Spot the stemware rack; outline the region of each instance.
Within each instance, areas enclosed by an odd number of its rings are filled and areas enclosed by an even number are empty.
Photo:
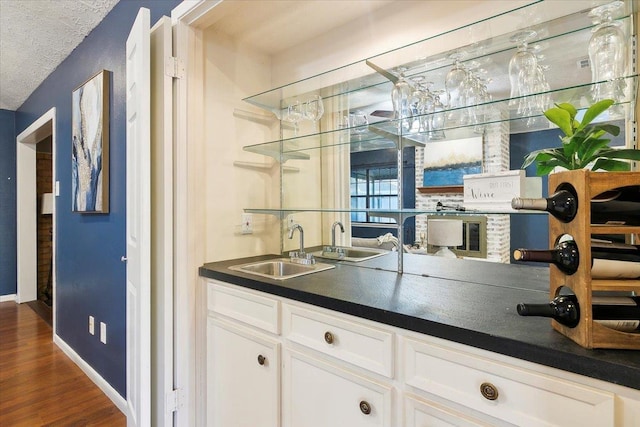
[[[590,200],[606,191],[633,185],[640,185],[640,172],[594,172],[583,170],[556,173],[549,176],[549,194],[553,193],[562,184],[566,183],[572,185],[578,197],[578,211],[576,217],[568,223],[564,223],[549,215],[549,240],[551,245],[561,236],[568,234],[572,236],[578,247],[580,258],[579,269],[572,275],[566,275],[553,265],[550,269],[550,294],[552,299],[558,295],[564,286],[568,287],[577,297],[580,310],[580,323],[571,329],[552,320],[553,328],[585,348],[640,349],[640,334],[623,332],[603,326],[592,318],[592,299],[595,292],[621,292],[627,295],[631,292],[640,292],[640,279],[630,280],[596,280],[591,277],[591,236],[600,234],[615,235],[625,235],[640,234],[640,226],[591,225]]]

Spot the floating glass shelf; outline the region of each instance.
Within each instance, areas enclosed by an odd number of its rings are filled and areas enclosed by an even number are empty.
[[[341,146],[349,146],[350,152],[365,151],[412,146],[428,146],[430,139],[428,132],[402,132],[399,128],[399,120],[388,119],[367,125],[328,131],[253,145],[245,146],[244,150],[269,156],[283,162],[292,159],[307,159],[311,157],[305,151]],[[510,105],[521,98],[505,98],[493,100],[477,106],[457,109],[461,111],[469,109],[482,110],[486,118],[475,124],[445,124],[443,130],[447,140],[461,139],[477,136],[488,126],[504,122],[509,122],[510,133],[530,132],[549,129],[553,127],[541,112],[523,117],[518,114],[515,106]],[[585,108],[593,102],[591,92],[594,83],[589,82],[531,95],[527,97],[548,96],[555,103],[569,102],[579,108]],[[633,95],[638,91],[638,73],[623,78],[628,96],[617,105],[629,105],[631,111]],[[605,122],[624,119],[625,108],[620,108],[621,116],[610,115],[604,118]],[[490,114],[500,110],[501,115]],[[455,110],[444,110],[445,114]],[[418,120],[421,115],[413,117]]]
[[[564,88],[577,81],[587,83],[590,78],[590,69],[580,66],[588,56],[586,48],[594,25],[588,15],[590,9],[563,16],[563,5],[553,2],[542,0],[487,19],[418,41],[370,58],[360,61],[245,98],[244,101],[271,112],[279,118],[293,100],[303,101],[310,95],[320,95],[325,101],[325,114],[332,112],[330,98],[348,96],[350,110],[371,105],[371,99],[379,99],[384,96],[390,99],[391,83],[399,66],[406,68],[405,75],[409,78],[415,75],[425,76],[427,81],[433,81],[435,90],[444,88],[444,79],[453,62],[452,53],[461,54],[461,64],[484,68],[487,76],[493,79],[488,88],[494,97],[503,99],[508,91],[508,63],[518,46],[510,39],[517,32],[527,28],[535,29],[537,36],[529,43],[539,49],[539,54],[545,56],[543,63],[552,65],[546,76],[552,88]],[[631,2],[626,2],[616,19],[623,24],[624,31],[628,34],[631,23]],[[550,18],[543,24],[531,19],[532,16]],[[593,1],[593,7],[609,2],[605,0]],[[470,40],[469,44],[460,47],[460,40]],[[584,50],[575,47],[584,45]],[[373,67],[381,72],[372,72]]]

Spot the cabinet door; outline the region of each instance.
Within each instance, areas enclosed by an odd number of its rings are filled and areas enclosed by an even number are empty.
[[[218,427],[241,426],[279,427],[280,389],[280,351],[278,343],[266,336],[225,322],[208,318],[207,361],[207,425]]]
[[[286,351],[284,368],[283,411],[283,427],[315,427],[338,426],[360,427],[371,426],[391,426],[392,412],[392,390],[390,386],[356,374],[340,367],[294,351]]]

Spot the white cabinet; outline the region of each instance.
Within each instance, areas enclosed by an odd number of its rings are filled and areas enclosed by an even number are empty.
[[[392,426],[392,389],[390,385],[378,382],[345,369],[339,364],[326,362],[296,351],[285,351],[283,391],[283,427],[315,427],[338,426],[360,427],[375,426]]]
[[[221,321],[209,318],[208,323],[207,397],[207,413],[208,425],[217,427],[238,426],[254,426],[275,427],[280,425],[280,346],[278,342],[261,334]]]
[[[207,305],[208,309],[207,328],[206,387],[207,399],[206,412],[207,426],[216,427],[241,426],[253,426],[276,427],[280,425],[280,409],[281,345],[277,336],[273,335],[279,331],[279,301],[268,296],[246,291],[219,282],[207,281]]]
[[[273,426],[294,427],[357,426],[430,427],[453,426],[559,426],[636,427],[640,414],[640,391],[608,383],[436,338],[208,279],[207,362],[207,426]]]

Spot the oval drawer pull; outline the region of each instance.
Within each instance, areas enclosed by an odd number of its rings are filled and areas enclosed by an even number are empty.
[[[488,400],[492,401],[497,399],[499,395],[498,389],[492,384],[487,382],[480,384],[480,389],[482,396]]]
[[[263,355],[258,355],[257,360],[259,365],[264,366],[266,364],[267,360]]]
[[[334,337],[332,333],[328,331],[324,333],[324,339],[327,344],[333,344],[334,342]]]
[[[360,409],[363,414],[368,415],[371,413],[371,408],[370,404],[366,401],[360,401],[359,405]]]

